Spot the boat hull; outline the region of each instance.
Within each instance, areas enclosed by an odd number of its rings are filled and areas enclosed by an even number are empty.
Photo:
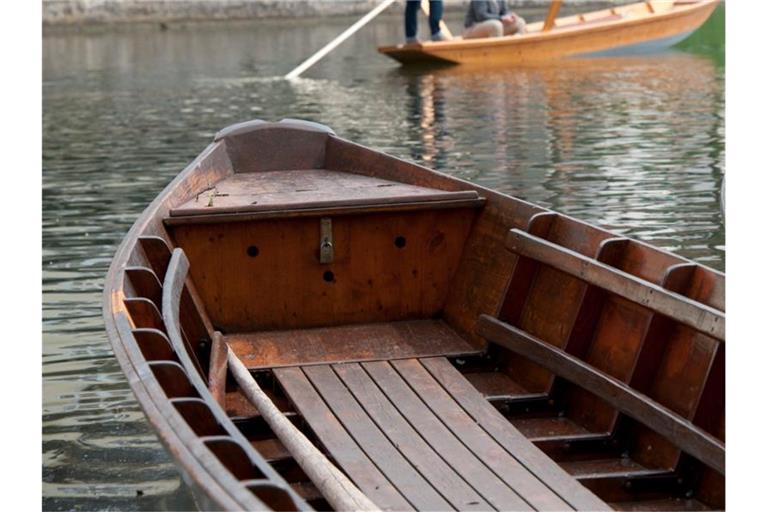
[[[529,33],[519,36],[438,42],[426,42],[421,44],[380,47],[379,52],[404,64],[426,63],[490,65],[521,65],[573,56],[596,55],[613,55],[651,51],[675,44],[691,34],[707,20],[718,4],[717,0],[707,0],[698,3],[676,7],[666,12],[641,16],[611,17],[610,10],[604,12],[605,21],[578,23],[544,32],[540,31],[540,24],[531,25]]]

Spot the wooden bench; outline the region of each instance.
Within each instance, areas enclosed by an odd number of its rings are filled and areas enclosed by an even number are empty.
[[[519,328],[487,315],[481,315],[477,327],[478,333],[486,339],[530,360],[606,401],[613,407],[668,439],[676,446],[721,474],[725,473],[725,444],[687,419],[601,370]],[[720,341],[725,342],[725,316],[723,312],[598,261],[524,231],[513,229],[509,233],[506,244],[508,250],[524,258],[529,258],[642,306]]]
[[[607,506],[539,450],[505,419],[444,357],[311,365],[273,369],[274,375],[329,454],[364,493],[383,509],[398,510],[609,510]]]

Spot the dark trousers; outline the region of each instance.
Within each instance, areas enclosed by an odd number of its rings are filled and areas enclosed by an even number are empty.
[[[407,0],[405,14],[405,32],[407,38],[416,37],[418,24],[417,17],[420,6],[420,1],[416,0]],[[429,7],[430,11],[429,18],[430,30],[433,35],[440,31],[439,23],[442,18],[443,10],[443,4],[442,0],[429,0]]]

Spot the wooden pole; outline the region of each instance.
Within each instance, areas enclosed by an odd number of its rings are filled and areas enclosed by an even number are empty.
[[[290,422],[263,391],[248,370],[232,350],[228,349],[227,359],[229,368],[247,399],[254,405],[281,442],[291,454],[301,468],[335,510],[356,511],[379,511],[378,507],[364,494],[339,470]]]
[[[554,27],[556,18],[562,4],[562,0],[552,0],[552,1],[543,26],[542,31],[547,31]]]
[[[306,60],[285,76],[286,79],[292,79],[296,78],[333,50],[348,38],[365,25],[396,0],[385,0],[338,36]]]

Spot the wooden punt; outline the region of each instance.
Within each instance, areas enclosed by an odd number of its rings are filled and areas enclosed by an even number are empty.
[[[704,510],[724,508],[724,330],[724,274],[659,249],[508,196],[340,139],[327,126],[285,119],[276,123],[253,121],[226,128],[143,212],[118,249],[104,285],[104,320],[114,351],[144,412],[204,510],[296,510],[354,508],[393,510]],[[337,481],[368,506],[345,507],[332,492]]]
[[[718,4],[719,0],[655,0],[635,3],[607,9],[557,18],[553,17],[556,9],[550,11],[550,19],[528,25],[526,34],[493,38],[465,39],[457,38],[442,42],[426,42],[379,47],[378,51],[404,64],[422,63],[449,64],[516,65],[549,60],[572,56],[610,55],[646,52],[670,46],[683,40],[705,22]],[[553,6],[559,6],[559,2],[554,2]]]

